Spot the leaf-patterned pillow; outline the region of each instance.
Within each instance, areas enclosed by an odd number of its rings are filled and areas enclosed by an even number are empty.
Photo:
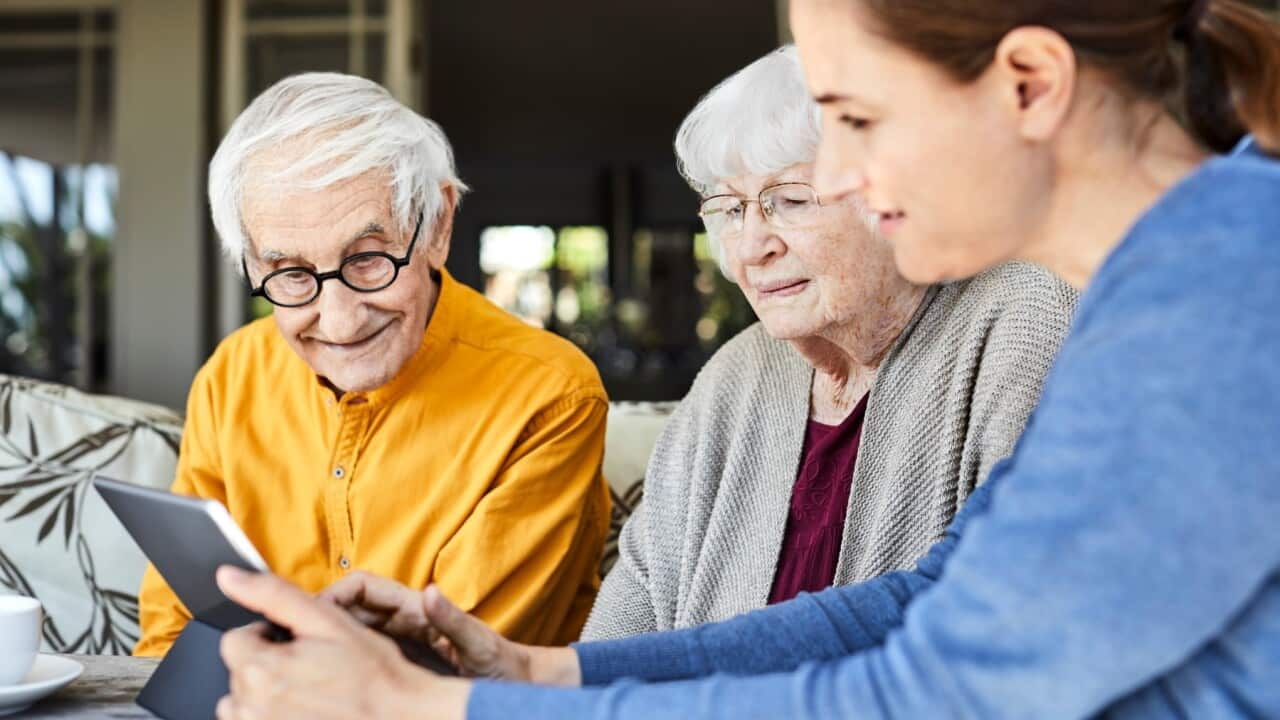
[[[168,488],[174,476],[182,419],[167,409],[115,398],[86,395],[65,387],[0,375],[0,592],[36,596],[45,607],[44,650],[97,654],[128,654],[138,638],[137,592],[146,559],[89,484],[96,474],[152,487]]]
[[[619,533],[640,501],[643,490],[643,479],[654,444],[678,403],[670,402],[636,403],[613,402],[609,409],[606,435],[603,472],[609,483],[612,500],[611,520],[601,564],[601,577],[607,575],[617,558]]]

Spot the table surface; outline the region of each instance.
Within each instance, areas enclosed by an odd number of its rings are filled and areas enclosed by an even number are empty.
[[[134,699],[157,665],[157,659],[112,656],[67,655],[84,666],[86,670],[76,681],[53,695],[40,701],[18,716],[24,718],[91,718],[97,720],[113,719],[154,718],[152,714],[135,704]]]

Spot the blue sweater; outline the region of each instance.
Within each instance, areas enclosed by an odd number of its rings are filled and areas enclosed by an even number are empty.
[[[1280,717],[1280,220],[1280,164],[1252,152],[1210,161],[1173,189],[1137,223],[1095,276],[1019,446],[958,514],[946,537],[912,570],[825,592],[700,628],[576,646],[588,689],[572,690],[478,681],[469,702],[469,718],[879,718]]]

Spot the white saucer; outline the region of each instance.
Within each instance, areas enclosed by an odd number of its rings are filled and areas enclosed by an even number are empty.
[[[40,653],[32,668],[19,684],[0,687],[0,716],[13,714],[26,709],[32,704],[68,685],[82,674],[84,667],[80,663],[59,655]]]

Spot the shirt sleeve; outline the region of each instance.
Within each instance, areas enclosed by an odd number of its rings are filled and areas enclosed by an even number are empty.
[[[542,688],[522,698],[527,708],[605,717],[1090,717],[1192,659],[1248,607],[1275,569],[1280,536],[1280,452],[1272,433],[1280,424],[1280,377],[1273,366],[1280,353],[1280,318],[1267,300],[1280,285],[1280,262],[1232,255],[1231,238],[1223,238],[1214,263],[1190,258],[1167,273],[1149,271],[1159,257],[1130,258],[1124,282],[1096,289],[1093,308],[1107,307],[1107,319],[1084,320],[1050,380],[1044,401],[1011,461],[993,472],[991,508],[967,527],[940,580],[919,596],[883,643],[843,659],[806,665],[796,672],[643,685],[623,683],[582,695]],[[484,709],[491,691],[478,687],[472,701]],[[1196,278],[1186,284],[1170,283],[1167,278]]]
[[[195,379],[188,397],[187,410],[175,477],[170,490],[177,494],[214,499],[226,504],[226,492],[217,451],[215,417],[212,388],[207,369],[202,371]],[[134,649],[135,656],[164,656],[192,616],[151,563],[147,564],[139,592],[140,638]]]
[[[563,397],[538,413],[530,422],[503,469],[473,513],[440,551],[432,579],[448,597],[507,637],[527,644],[565,644],[578,636],[599,586],[599,564],[608,527],[610,495],[601,470],[608,405],[601,392],[583,392]]]

